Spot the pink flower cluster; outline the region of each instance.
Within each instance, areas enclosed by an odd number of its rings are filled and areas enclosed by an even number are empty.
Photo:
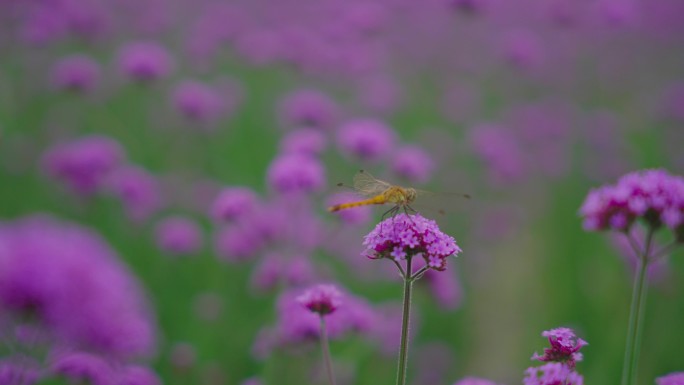
[[[435,221],[427,219],[418,214],[414,215],[400,214],[379,223],[365,238],[363,244],[366,248],[365,254],[373,259],[390,258],[399,261],[414,256],[421,256],[430,269],[441,271],[446,269],[446,258],[461,252],[454,238],[441,232]]]
[[[585,229],[592,231],[611,229],[622,231],[627,231],[637,219],[641,218],[650,226],[656,227],[663,224],[680,234],[684,226],[684,178],[672,175],[663,170],[655,169],[629,173],[620,178],[616,184],[604,186],[590,191],[580,209],[580,214],[584,219],[583,225]]]
[[[523,381],[523,385],[557,385],[561,384],[566,385],[583,385],[583,377],[578,373],[573,370],[566,365],[558,362],[552,362],[539,367],[531,367],[526,370],[526,375]]]
[[[551,346],[550,348],[545,348],[542,356],[535,353],[531,359],[546,362],[563,362],[571,368],[576,367],[576,362],[582,361],[583,357],[579,350],[584,346],[588,345],[588,343],[575,335],[572,329],[562,327],[542,332],[542,336],[547,337]]]
[[[311,288],[298,297],[297,299],[301,304],[312,312],[317,313],[322,316],[333,313],[340,305],[342,296],[339,290],[333,285],[327,285],[321,284]]]

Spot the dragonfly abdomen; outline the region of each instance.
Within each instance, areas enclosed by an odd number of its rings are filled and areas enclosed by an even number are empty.
[[[333,212],[339,211],[345,209],[362,206],[366,205],[379,204],[383,204],[387,202],[386,197],[382,194],[381,194],[374,197],[364,200],[353,202],[345,203],[334,205],[328,208],[328,211]]]

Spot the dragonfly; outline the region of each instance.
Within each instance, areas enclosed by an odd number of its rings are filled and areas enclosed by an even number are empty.
[[[398,186],[376,178],[365,170],[361,170],[355,174],[353,181],[353,189],[360,194],[368,198],[365,199],[333,205],[328,208],[328,212],[335,212],[356,207],[368,205],[381,205],[390,204],[394,206],[385,212],[382,217],[390,216],[394,216],[402,209],[407,216],[409,211],[414,213],[418,212],[411,206],[417,200],[424,201],[439,195],[453,196],[470,199],[470,195],[466,194],[437,194],[409,187]],[[444,210],[437,210],[440,214],[444,214]],[[345,186],[341,182],[338,186]]]

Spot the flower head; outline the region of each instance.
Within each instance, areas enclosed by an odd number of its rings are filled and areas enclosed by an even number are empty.
[[[311,128],[302,128],[290,132],[284,136],[280,144],[281,151],[285,153],[293,153],[305,155],[316,156],[321,154],[327,145],[327,140],[325,135],[321,131]]]
[[[349,156],[371,161],[377,160],[387,155],[393,146],[395,139],[395,134],[392,128],[381,121],[373,119],[356,119],[347,122],[338,128],[337,137],[338,146],[343,153]]]
[[[159,222],[156,227],[156,239],[158,247],[164,251],[175,255],[190,254],[197,252],[202,246],[202,234],[198,225],[190,219],[178,216],[167,218]]]
[[[490,380],[480,378],[472,377],[466,377],[453,384],[456,385],[497,385],[496,383]]]
[[[574,368],[577,362],[583,359],[582,354],[578,351],[589,343],[576,336],[572,329],[563,327],[542,332],[542,336],[548,338],[551,348],[545,348],[543,357],[535,353],[531,359],[546,362],[560,362],[565,363],[569,368]]]
[[[524,385],[583,385],[583,377],[579,374],[563,363],[554,362],[538,367],[531,367],[526,370],[523,382]]]
[[[417,146],[406,146],[397,150],[392,157],[392,168],[395,173],[413,182],[417,182],[422,183],[428,181],[435,167],[435,163],[430,155],[423,149]]]
[[[314,158],[298,154],[286,154],[280,156],[273,160],[267,171],[267,177],[268,183],[274,191],[284,194],[293,193],[307,193],[319,191],[325,184],[325,170],[321,162]]]
[[[187,80],[182,82],[176,86],[172,93],[171,98],[173,106],[185,117],[189,120],[199,122],[212,122],[218,119],[223,111],[224,103],[223,99],[219,92],[207,85],[200,82]]]
[[[280,105],[280,114],[282,123],[288,127],[302,125],[314,128],[329,128],[338,116],[338,107],[334,101],[327,95],[319,91],[307,89],[301,89],[293,92],[285,96]]]
[[[100,79],[100,67],[98,63],[91,58],[85,55],[71,55],[61,59],[52,67],[51,79],[52,83],[56,88],[66,90],[81,92],[86,92],[90,91],[96,86]]]
[[[380,223],[365,237],[363,245],[367,248],[365,252],[371,259],[390,258],[397,261],[418,255],[422,257],[429,268],[440,271],[446,269],[446,258],[461,252],[454,238],[441,232],[435,221],[427,219],[418,214],[414,215],[407,215],[402,213]]]
[[[163,201],[160,187],[156,177],[145,170],[135,166],[124,166],[116,169],[108,179],[107,186],[109,193],[120,200],[126,213],[131,220],[135,222],[140,222],[145,220],[161,208]]]
[[[322,316],[333,313],[339,306],[341,302],[341,292],[333,285],[326,285],[320,284],[309,289],[297,298],[300,303],[312,312],[317,313]]]
[[[675,372],[656,378],[656,385],[684,385],[684,372]]]
[[[86,383],[96,385],[113,385],[114,370],[107,361],[100,357],[89,353],[79,352],[73,352],[71,353],[63,354],[56,358],[50,367],[53,373],[68,379],[75,383]]]
[[[153,42],[134,42],[126,45],[122,48],[119,54],[119,66],[122,72],[128,76],[133,80],[140,82],[144,82],[151,81],[168,76],[172,72],[173,64],[171,57],[165,48]]]
[[[214,200],[209,213],[211,218],[218,222],[231,222],[242,218],[255,210],[258,203],[258,197],[254,191],[246,187],[231,187],[221,190]]]
[[[647,225],[656,227],[664,224],[675,232],[680,232],[684,225],[684,178],[672,175],[663,170],[654,169],[629,173],[620,178],[616,184],[603,186],[590,191],[580,209],[580,214],[584,219],[583,225],[586,230],[593,231],[611,229],[622,231],[627,231],[637,219],[643,219]]]

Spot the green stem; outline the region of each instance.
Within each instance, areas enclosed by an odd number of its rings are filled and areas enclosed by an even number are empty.
[[[642,252],[630,236],[630,241],[635,250],[638,258],[637,271],[635,277],[630,313],[625,354],[621,385],[634,385],[636,381],[636,377],[643,325],[646,292],[647,288],[646,281],[653,229],[650,228],[647,235],[644,249]]]
[[[325,321],[324,317],[322,316],[320,317],[321,323],[321,342],[323,357],[325,363],[326,369],[327,374],[330,385],[335,385],[335,380],[330,352]]]
[[[411,266],[412,257],[408,257],[407,260],[406,273],[404,277],[403,307],[402,326],[397,378],[397,385],[405,385],[406,381],[406,376],[408,361],[408,336],[410,317],[411,293],[413,281]]]

